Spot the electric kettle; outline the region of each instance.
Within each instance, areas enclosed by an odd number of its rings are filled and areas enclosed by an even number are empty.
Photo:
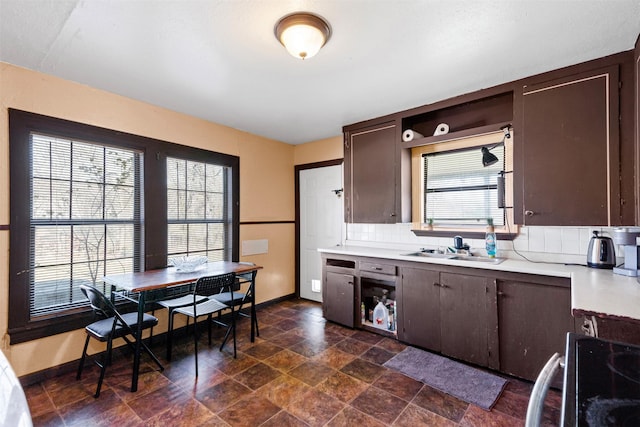
[[[590,240],[588,247],[587,260],[587,266],[592,268],[611,269],[616,266],[616,260],[614,244],[612,239],[608,237],[598,235],[598,231],[593,231],[593,235]]]

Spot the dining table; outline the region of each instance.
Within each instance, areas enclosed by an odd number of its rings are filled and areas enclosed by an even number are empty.
[[[227,261],[214,261],[209,262],[191,272],[178,272],[175,267],[169,267],[138,272],[123,273],[103,276],[103,280],[106,284],[111,286],[112,296],[119,295],[130,301],[137,303],[138,318],[135,345],[131,392],[137,391],[141,351],[142,327],[142,321],[146,305],[159,300],[172,297],[171,291],[179,289],[184,285],[196,282],[199,278],[234,273],[238,276],[242,276],[249,284],[248,292],[252,294],[250,311],[251,321],[251,342],[254,342],[255,336],[254,324],[256,323],[255,294],[255,279],[258,271],[264,267],[251,263]]]

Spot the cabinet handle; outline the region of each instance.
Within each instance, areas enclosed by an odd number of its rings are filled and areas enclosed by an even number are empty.
[[[440,287],[441,286],[440,283],[436,282],[435,283],[434,281],[433,286]]]
[[[499,296],[504,297],[508,295],[506,293],[502,291],[498,291],[497,294]]]
[[[391,213],[390,215],[391,217],[395,217],[397,215],[395,213]]]
[[[530,210],[525,210],[525,215],[530,217],[534,215],[534,212]]]

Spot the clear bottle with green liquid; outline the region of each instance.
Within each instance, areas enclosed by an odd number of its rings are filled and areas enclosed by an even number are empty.
[[[495,258],[497,252],[496,245],[497,241],[496,240],[496,236],[492,217],[487,220],[487,228],[485,236],[485,241],[487,256],[491,258]]]

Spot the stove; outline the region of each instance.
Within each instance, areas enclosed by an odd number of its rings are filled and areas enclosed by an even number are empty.
[[[567,337],[567,346],[565,360],[565,371],[563,393],[562,426],[592,426],[596,427],[617,426],[640,426],[640,347],[596,338],[569,333]]]

